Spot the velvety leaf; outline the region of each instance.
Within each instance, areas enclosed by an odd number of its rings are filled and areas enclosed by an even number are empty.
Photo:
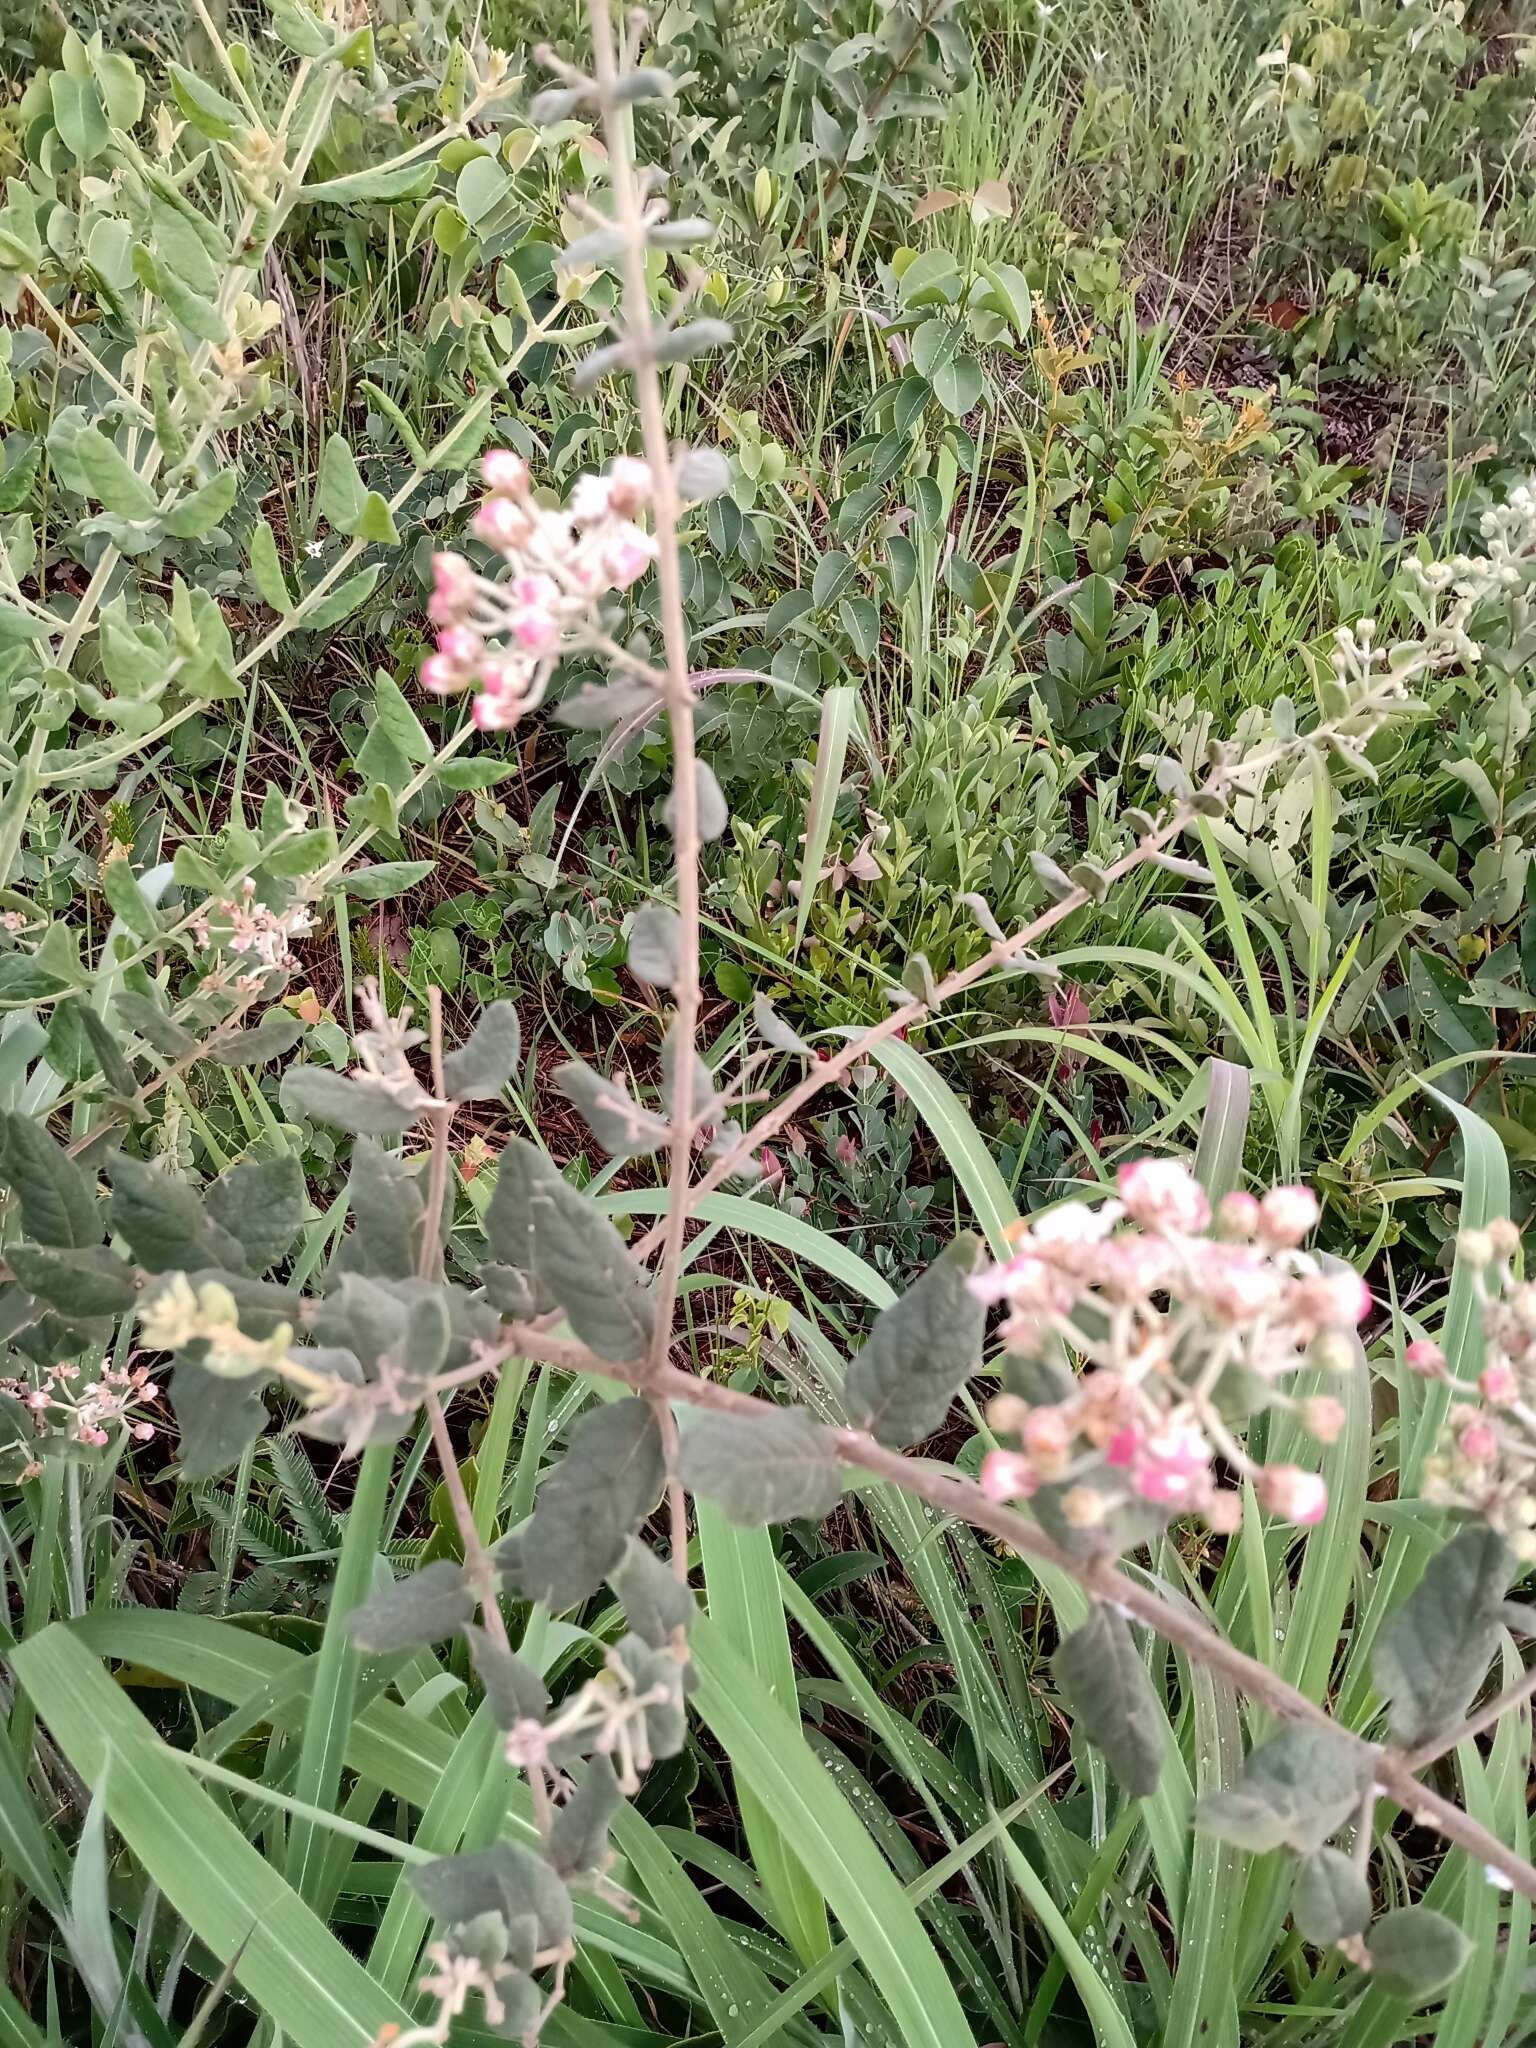
[[[1053,1672],[1076,1717],[1079,1730],[1094,1747],[1102,1751],[1118,1783],[1130,1798],[1149,1797],[1155,1791],[1162,1766],[1166,1721],[1128,1625],[1101,1602],[1093,1604],[1088,1619],[1062,1641],[1053,1658]]]
[[[660,1557],[639,1539],[629,1539],[621,1561],[608,1575],[609,1583],[622,1605],[631,1631],[655,1649],[669,1648],[676,1630],[686,1631],[697,1618],[698,1604],[691,1590]]]
[[[832,1433],[804,1408],[788,1407],[751,1417],[716,1414],[698,1415],[682,1432],[681,1471],[687,1488],[709,1499],[732,1521],[748,1527],[803,1518],[822,1521],[836,1505],[842,1494],[841,1466]]]
[[[303,1034],[304,1024],[292,1013],[279,1009],[270,1009],[254,1026],[218,1035],[207,1047],[204,1056],[220,1065],[232,1067],[260,1065],[289,1052]]]
[[[433,870],[435,863],[431,861],[399,861],[365,865],[348,871],[340,880],[339,885],[346,894],[362,901],[387,901],[396,898],[425,879]]]
[[[107,1248],[75,1248],[68,1250],[19,1243],[6,1249],[5,1256],[17,1280],[29,1293],[67,1316],[88,1318],[119,1315],[134,1305],[138,1294],[132,1268]]]
[[[637,1103],[620,1077],[606,1077],[582,1061],[571,1061],[556,1069],[552,1079],[556,1088],[575,1104],[599,1145],[612,1157],[621,1158],[653,1153],[667,1144],[670,1132],[667,1120]]]
[[[1251,1752],[1235,1785],[1200,1802],[1198,1821],[1208,1831],[1257,1854],[1284,1845],[1304,1854],[1314,1852],[1356,1811],[1370,1778],[1369,1755],[1357,1754],[1342,1736],[1324,1728],[1290,1724]]]
[[[1330,1946],[1367,1928],[1372,1912],[1371,1886],[1365,1873],[1350,1856],[1327,1845],[1298,1861],[1290,1907],[1295,1925],[1307,1941],[1319,1946]]]
[[[572,1796],[556,1811],[550,1837],[550,1856],[554,1869],[563,1880],[582,1872],[602,1869],[607,1859],[610,1823],[624,1800],[613,1767],[606,1756],[598,1755],[589,1762]]]
[[[341,622],[370,596],[382,573],[378,566],[372,566],[347,579],[310,607],[305,605],[304,597],[300,599],[301,617],[297,622],[308,632],[324,630]]]
[[[487,1005],[480,1014],[470,1036],[463,1046],[445,1056],[443,1063],[445,1089],[450,1100],[460,1102],[498,1097],[516,1071],[520,1048],[520,1026],[517,1010],[511,1001],[500,1000]]]
[[[483,1628],[471,1623],[464,1628],[473,1665],[482,1683],[490,1710],[498,1726],[505,1730],[522,1720],[544,1721],[549,1705],[549,1694],[541,1676],[527,1660],[495,1643]]]
[[[698,835],[703,842],[717,841],[725,831],[729,815],[727,803],[718,781],[709,765],[700,760],[695,763],[695,804]],[[676,833],[676,796],[674,792],[666,798],[662,808],[663,820],[670,832]],[[631,943],[631,965],[633,968],[633,937]]]
[[[178,538],[195,539],[205,536],[224,518],[233,505],[238,487],[237,474],[233,467],[217,472],[205,483],[183,496],[160,519],[167,532]]]
[[[170,1399],[180,1434],[178,1465],[184,1477],[193,1481],[217,1477],[236,1465],[250,1444],[262,1433],[268,1418],[262,1394],[263,1378],[235,1380],[216,1377],[194,1364],[178,1363],[171,1374]]]
[[[627,959],[630,970],[637,978],[653,986],[667,988],[673,987],[678,972],[679,922],[675,912],[665,907],[652,905],[637,912],[630,928]]]
[[[99,1246],[105,1233],[103,1219],[97,1207],[95,1180],[52,1139],[40,1119],[18,1112],[0,1114],[0,1178],[20,1204],[22,1225],[28,1237],[38,1244],[65,1249]]]
[[[136,1093],[137,1084],[133,1071],[110,1028],[94,1008],[83,1002],[77,1006],[78,1017],[108,1088],[120,1098],[131,1098]]]
[[[208,1266],[248,1270],[244,1245],[216,1220],[203,1194],[151,1164],[121,1154],[111,1164],[112,1193],[107,1207],[112,1228],[125,1239],[137,1263],[153,1274]]]
[[[360,1651],[372,1655],[429,1645],[457,1632],[473,1615],[475,1603],[461,1564],[447,1559],[429,1563],[375,1595],[348,1615],[347,1628]]]
[[[853,1426],[868,1430],[882,1443],[900,1449],[923,1439],[941,1425],[957,1393],[980,1364],[986,1310],[966,1284],[980,1262],[982,1246],[972,1233],[963,1233],[937,1258],[899,1300],[878,1314],[868,1340],[849,1366],[844,1389],[847,1411]]]
[[[571,1937],[572,1917],[569,1892],[552,1867],[539,1856],[516,1845],[503,1842],[488,1850],[445,1858],[410,1868],[410,1884],[434,1917],[450,1925],[470,1921],[487,1912],[500,1912],[508,1922],[531,1917],[536,1923],[539,1949],[559,1946]]]
[[[285,1153],[265,1158],[245,1160],[230,1168],[205,1190],[202,1197],[213,1220],[243,1245],[250,1272],[257,1275],[267,1271],[287,1253],[309,1213],[303,1172],[297,1154]]]
[[[1418,2005],[1445,1988],[1461,1970],[1473,1950],[1468,1936],[1448,1917],[1425,1906],[1408,1906],[1388,1912],[1371,1928],[1367,1941],[1373,1983],[1386,1992]]]
[[[1373,1646],[1372,1671],[1378,1688],[1388,1700],[1391,1732],[1400,1741],[1411,1747],[1451,1730],[1463,1719],[1497,1651],[1501,1628],[1501,1605],[1514,1568],[1514,1558],[1499,1534],[1484,1525],[1467,1525],[1432,1558],[1416,1588],[1393,1615]]]
[[[335,1261],[339,1270],[389,1278],[407,1278],[416,1271],[424,1222],[424,1210],[419,1177],[400,1157],[386,1153],[371,1138],[359,1137],[353,1147],[347,1193],[353,1228],[339,1245]]]
[[[113,998],[117,1015],[126,1026],[155,1050],[173,1060],[190,1060],[199,1054],[199,1046],[195,1037],[167,1014],[157,1002],[132,990],[119,990]]]
[[[606,1360],[621,1362],[644,1356],[651,1338],[654,1311],[642,1277],[613,1225],[585,1195],[571,1185],[541,1150],[525,1140],[513,1139],[501,1154],[498,1178],[484,1224],[493,1259],[523,1275],[538,1306],[561,1306],[577,1338]]]
[[[302,1064],[286,1070],[279,1087],[279,1101],[286,1114],[293,1118],[306,1117],[353,1133],[374,1136],[398,1135],[420,1119],[424,1106],[401,1101],[386,1085],[368,1078],[356,1079],[324,1068]]]
[[[565,1455],[543,1478],[532,1517],[496,1547],[497,1563],[523,1598],[540,1601],[555,1611],[569,1608],[591,1594],[621,1560],[627,1540],[654,1507],[666,1478],[660,1430],[648,1404],[637,1398],[627,1398],[589,1410],[573,1427]]]

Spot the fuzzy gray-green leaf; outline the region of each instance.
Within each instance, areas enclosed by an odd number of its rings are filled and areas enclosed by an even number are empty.
[[[152,1273],[194,1270],[201,1267],[229,1267],[241,1272],[250,1270],[245,1246],[218,1222],[205,1196],[182,1181],[148,1163],[121,1154],[111,1165],[112,1189],[108,1210],[113,1229],[125,1239],[137,1263]]]
[[[484,1224],[493,1259],[523,1275],[538,1307],[561,1306],[575,1335],[601,1357],[619,1363],[644,1356],[651,1338],[654,1311],[642,1277],[612,1223],[530,1142],[513,1138],[502,1153],[497,1183]]]
[[[487,1912],[499,1912],[510,1923],[529,1916],[536,1921],[539,1948],[556,1947],[569,1939],[572,1927],[571,1901],[563,1883],[545,1859],[514,1844],[502,1842],[485,1851],[437,1859],[410,1869],[410,1883],[430,1912],[446,1924],[461,1924]]]
[[[373,1596],[348,1617],[348,1628],[358,1648],[369,1655],[429,1645],[457,1632],[474,1612],[474,1600],[460,1563],[438,1559]]]
[[[287,1152],[260,1159],[249,1159],[236,1164],[203,1192],[211,1218],[243,1246],[251,1273],[265,1273],[285,1256],[306,1219],[308,1208],[303,1171],[298,1155]]]
[[[803,1518],[821,1522],[837,1504],[842,1492],[841,1464],[832,1433],[804,1408],[788,1407],[750,1417],[720,1414],[699,1415],[683,1432],[680,1470],[688,1488],[710,1500],[733,1522],[750,1527]]]
[[[329,1069],[301,1064],[286,1071],[279,1086],[279,1101],[286,1114],[293,1118],[304,1117],[354,1133],[377,1137],[397,1135],[419,1120],[428,1104],[425,1095],[403,1100],[380,1081],[346,1076]]]
[[[1252,1751],[1235,1785],[1202,1801],[1198,1814],[1199,1824],[1206,1830],[1255,1853],[1285,1846],[1304,1854],[1316,1851],[1357,1809],[1370,1777],[1370,1753],[1351,1744],[1344,1736],[1326,1728],[1292,1724]]]
[[[19,1112],[0,1116],[0,1178],[20,1203],[22,1225],[28,1237],[37,1243],[64,1249],[100,1245],[104,1234],[103,1220],[96,1204],[94,1179],[51,1138],[40,1120]]]
[[[468,1040],[459,1049],[446,1055],[443,1064],[445,1090],[450,1099],[457,1102],[498,1097],[517,1069],[520,1046],[519,1016],[512,1002],[500,999],[483,1009]]]
[[[1386,1992],[1419,2005],[1443,1989],[1458,1975],[1473,1950],[1468,1936],[1446,1916],[1425,1906],[1408,1906],[1387,1913],[1372,1927],[1367,1942],[1372,1968],[1372,1982]]]
[[[654,1648],[668,1648],[676,1631],[686,1631],[698,1616],[698,1604],[687,1584],[642,1541],[632,1538],[627,1544],[622,1560],[608,1575],[609,1583],[622,1605],[631,1631]]]
[[[667,1120],[637,1103],[621,1079],[602,1075],[583,1061],[562,1063],[553,1076],[555,1087],[574,1103],[602,1149],[612,1157],[621,1158],[653,1153],[666,1144],[670,1134]]]
[[[569,1608],[592,1593],[620,1560],[628,1539],[655,1505],[666,1477],[660,1430],[648,1405],[639,1398],[627,1398],[589,1411],[574,1425],[565,1454],[542,1481],[533,1516],[496,1548],[496,1559],[521,1596],[557,1610]]]
[[[1389,1722],[1394,1737],[1411,1747],[1444,1733],[1459,1724],[1486,1675],[1500,1639],[1502,1603],[1515,1563],[1501,1536],[1485,1525],[1467,1525],[1432,1558],[1414,1591],[1395,1613],[1373,1647],[1372,1672],[1378,1687],[1389,1702]]]
[[[980,1240],[965,1232],[947,1247],[902,1297],[879,1313],[865,1345],[850,1364],[845,1381],[845,1401],[850,1421],[890,1447],[903,1448],[925,1438],[941,1425],[956,1394],[980,1364],[986,1310],[966,1284],[981,1258]]]
[[[624,1801],[614,1769],[606,1756],[597,1755],[588,1763],[573,1795],[556,1811],[549,1843],[551,1860],[558,1875],[564,1879],[585,1871],[601,1869],[606,1861],[610,1821]]]
[[[1080,1732],[1104,1754],[1117,1781],[1130,1798],[1149,1797],[1156,1789],[1162,1764],[1166,1721],[1128,1625],[1101,1603],[1094,1604],[1086,1621],[1063,1640],[1054,1656],[1052,1668],[1058,1684],[1073,1709]]]
[[[1362,1932],[1369,1922],[1373,1905],[1368,1877],[1349,1855],[1326,1845],[1298,1861],[1291,1902],[1292,1919],[1305,1939],[1318,1946],[1331,1946],[1348,1937]]]

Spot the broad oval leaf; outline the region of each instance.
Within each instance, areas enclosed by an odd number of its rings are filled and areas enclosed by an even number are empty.
[[[655,1506],[666,1477],[660,1428],[647,1402],[631,1396],[589,1411],[573,1427],[566,1453],[543,1480],[532,1517],[496,1547],[497,1563],[523,1598],[540,1601],[555,1611],[571,1607],[594,1592],[623,1557],[627,1540]]]
[[[1431,1559],[1417,1587],[1395,1614],[1374,1645],[1371,1668],[1377,1685],[1388,1701],[1392,1735],[1411,1747],[1452,1729],[1460,1722],[1487,1673],[1499,1643],[1501,1605],[1514,1568],[1514,1557],[1500,1536],[1486,1525],[1468,1525]]]
[[[1148,1798],[1156,1789],[1161,1769],[1167,1722],[1128,1625],[1102,1603],[1094,1604],[1086,1621],[1064,1639],[1056,1651],[1052,1667],[1058,1684],[1073,1709],[1081,1734],[1104,1754],[1118,1782],[1130,1798]]]
[[[497,1181],[484,1224],[493,1259],[523,1276],[536,1307],[561,1306],[575,1335],[601,1357],[618,1363],[643,1356],[651,1339],[654,1311],[641,1274],[614,1227],[586,1196],[570,1184],[543,1152],[526,1140],[512,1139],[502,1152]]]
[[[986,1309],[967,1286],[983,1252],[980,1239],[968,1232],[957,1236],[902,1297],[878,1314],[868,1340],[850,1364],[844,1387],[849,1420],[887,1445],[901,1449],[925,1438],[941,1425],[956,1394],[980,1364]]]
[[[1419,2005],[1447,1986],[1461,1970],[1473,1950],[1467,1935],[1445,1915],[1425,1906],[1408,1906],[1387,1913],[1372,1928],[1367,1941],[1373,1981],[1385,1991]]]
[[[842,1494],[841,1466],[834,1435],[807,1410],[793,1406],[748,1416],[707,1413],[690,1419],[683,1432],[680,1456],[682,1476],[688,1488],[710,1500],[734,1523],[749,1527],[804,1518],[820,1522],[833,1510]]]
[[[1372,1903],[1370,1884],[1364,1871],[1342,1851],[1326,1846],[1298,1861],[1290,1907],[1295,1925],[1307,1941],[1319,1946],[1330,1946],[1363,1931],[1371,1919]]]

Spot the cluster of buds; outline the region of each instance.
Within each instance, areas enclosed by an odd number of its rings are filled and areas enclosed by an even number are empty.
[[[529,1772],[546,1771],[577,1755],[603,1755],[612,1762],[621,1792],[634,1797],[653,1760],[646,1712],[681,1698],[682,1666],[673,1666],[666,1676],[642,1687],[623,1659],[622,1647],[610,1647],[605,1654],[605,1672],[587,1683],[547,1722],[529,1716],[514,1721],[505,1738],[505,1755],[511,1766]]]
[[[1297,1395],[1285,1384],[1307,1369],[1352,1370],[1359,1355],[1350,1337],[1372,1306],[1367,1284],[1350,1269],[1326,1265],[1301,1248],[1320,1215],[1316,1197],[1304,1186],[1276,1187],[1260,1200],[1244,1192],[1228,1195],[1214,1217],[1200,1183],[1178,1162],[1142,1160],[1120,1170],[1115,1199],[1063,1206],[1013,1226],[1013,1255],[969,1283],[982,1300],[1008,1304],[1003,1343],[1047,1372],[1058,1372],[1064,1352],[1082,1361],[1080,1374],[1063,1373],[1060,1397],[1034,1403],[1007,1391],[993,1400],[988,1420],[1019,1447],[990,1451],[982,1466],[981,1485],[996,1500],[1027,1498],[1050,1486],[1068,1525],[1090,1531],[1142,1503],[1165,1516],[1198,1513],[1214,1528],[1230,1532],[1240,1519],[1241,1494],[1218,1484],[1218,1464],[1252,1483],[1265,1510],[1303,1527],[1317,1523],[1327,1509],[1322,1476],[1291,1464],[1257,1465],[1231,1430],[1231,1420],[1260,1406],[1286,1411],[1317,1442],[1332,1443],[1344,1424],[1344,1408],[1329,1395]]]
[[[140,1412],[158,1401],[160,1390],[147,1368],[105,1366],[96,1378],[82,1379],[82,1367],[63,1362],[46,1369],[36,1384],[13,1378],[0,1379],[0,1391],[27,1412],[38,1438],[64,1436],[76,1443],[94,1448],[107,1447],[115,1433],[141,1443],[154,1439],[157,1427]],[[23,1478],[35,1477],[43,1469],[40,1461],[30,1455],[20,1471]],[[24,1444],[7,1448],[29,1450]]]
[[[178,1352],[197,1342],[205,1347],[198,1363],[215,1377],[244,1378],[258,1373],[281,1373],[286,1363],[293,1332],[288,1324],[280,1325],[267,1340],[258,1340],[241,1332],[236,1299],[222,1283],[207,1280],[195,1288],[184,1273],[171,1273],[139,1311],[141,1341],[148,1350]]]
[[[353,1043],[357,1061],[351,1076],[389,1095],[403,1107],[419,1112],[442,1105],[422,1087],[407,1055],[426,1041],[426,1033],[412,1026],[413,1009],[407,1004],[391,1016],[375,977],[367,977],[359,987],[359,1004],[367,1023],[354,1033]]]
[[[488,496],[475,515],[471,531],[507,565],[505,579],[483,577],[464,556],[436,554],[429,615],[438,632],[435,652],[422,666],[422,683],[433,693],[450,694],[479,683],[472,716],[481,729],[506,729],[539,703],[560,655],[584,644],[594,632],[603,600],[634,585],[656,556],[656,542],[635,520],[652,498],[653,478],[646,462],[626,456],[616,458],[605,475],[580,476],[565,507],[546,507],[535,500],[527,465],[512,450],[490,450],[482,461]]]
[[[1487,551],[1481,556],[1459,554],[1443,561],[1425,564],[1410,558],[1403,570],[1429,601],[1428,640],[1470,667],[1480,661],[1481,649],[1468,630],[1473,612],[1490,598],[1508,599],[1524,589],[1536,560],[1536,486],[1526,482],[1514,488],[1504,503],[1483,513],[1478,526]],[[1448,609],[1442,614],[1439,605],[1449,599]]]
[[[202,947],[218,947],[234,956],[247,959],[264,971],[285,970],[295,964],[291,941],[309,935],[313,928],[313,916],[307,904],[298,900],[279,912],[256,901],[256,882],[247,876],[238,898],[213,901],[189,921],[189,929]],[[262,974],[248,974],[238,977],[234,985],[243,992],[253,992],[262,986]]]
[[[1455,1379],[1439,1346],[1423,1338],[1408,1345],[1404,1360],[1411,1370],[1451,1386],[1456,1397],[1447,1415],[1443,1439],[1424,1467],[1423,1492],[1430,1502],[1471,1512],[1497,1530],[1522,1561],[1536,1560],[1536,1283],[1514,1281],[1511,1262],[1520,1242],[1517,1228],[1505,1218],[1459,1234],[1458,1252],[1471,1268],[1481,1309],[1485,1343],[1484,1366],[1475,1384]]]

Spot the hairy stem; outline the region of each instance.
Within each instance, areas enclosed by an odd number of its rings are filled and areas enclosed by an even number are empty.
[[[696,1038],[699,1009],[699,843],[694,708],[677,536],[679,509],[654,350],[642,204],[632,160],[628,112],[617,101],[618,78],[609,0],[589,0],[595,79],[601,99],[615,217],[623,245],[624,315],[646,460],[651,472],[666,698],[673,749],[673,827],[679,926],[673,1043],[672,1136],[668,1211],[661,1227],[662,1255],[658,1279],[653,1362],[659,1370],[666,1360],[673,1323],[688,1214],[688,1196],[695,1123]]]

